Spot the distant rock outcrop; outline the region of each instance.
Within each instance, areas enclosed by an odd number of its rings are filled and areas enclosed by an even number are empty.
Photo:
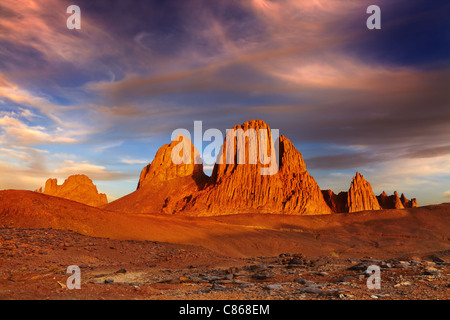
[[[382,209],[403,209],[405,208],[399,196],[398,195],[397,191],[394,192],[394,195],[389,196],[383,191],[377,198]]]
[[[58,185],[57,179],[47,179],[43,193],[48,195],[55,196],[75,201],[92,206],[97,207],[104,205],[108,203],[106,194],[99,193],[96,187],[91,180],[85,175],[72,175],[67,178],[62,185]],[[35,191],[42,193],[42,188]]]
[[[384,209],[399,209],[410,208],[419,207],[415,198],[409,200],[402,194],[400,198],[397,191],[394,192],[394,195],[389,196],[383,191],[377,198],[379,202],[381,207]]]
[[[396,191],[390,196],[383,191],[379,196],[375,196],[369,183],[365,180],[363,176],[357,172],[355,177],[354,177],[348,192],[340,192],[337,196],[332,190],[323,190],[322,192],[327,203],[334,213],[345,213],[369,210],[394,209],[401,209],[418,207],[416,199],[409,200],[402,194],[400,198]]]
[[[418,207],[418,204],[416,198],[411,198],[413,199],[409,200],[405,197],[403,193],[402,194],[400,198],[400,199],[402,203],[405,208],[414,208]]]
[[[350,188],[347,192],[341,192],[337,195],[330,190],[323,190],[322,192],[327,203],[334,213],[349,213],[368,210],[380,210],[381,207],[370,185],[359,172],[357,172],[351,183]]]

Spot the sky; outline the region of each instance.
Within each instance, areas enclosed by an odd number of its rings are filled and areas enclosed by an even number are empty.
[[[290,139],[303,155],[308,170],[322,188],[337,192],[348,190],[352,178],[358,170],[370,182],[375,193],[399,191],[423,205],[450,201],[450,5],[449,1],[385,0],[278,0],[202,0],[128,1],[1,0],[0,5],[0,189],[38,189],[49,178],[58,178],[60,184],[71,174],[87,174],[110,201],[135,191],[141,169],[150,163],[159,147],[169,142],[174,129],[185,128],[193,132],[194,121],[202,121],[203,127],[224,130],[252,119],[261,119]],[[374,3],[381,8],[381,29],[368,30],[366,8]],[[75,4],[81,8],[81,29],[68,30],[66,8]]]

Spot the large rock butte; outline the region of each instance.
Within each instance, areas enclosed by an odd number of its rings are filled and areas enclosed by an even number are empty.
[[[47,179],[43,193],[48,195],[55,196],[75,201],[95,207],[99,207],[108,203],[106,194],[98,193],[97,187],[93,183],[86,175],[79,174],[70,176],[66,179],[62,185],[58,185],[57,179]],[[42,192],[42,188],[40,188],[37,192]]]
[[[378,210],[382,208],[370,185],[361,174],[357,173],[352,182],[349,190],[336,195],[330,190],[321,191],[315,180],[307,171],[302,155],[286,137],[281,136],[275,141],[267,124],[260,120],[252,120],[236,126],[228,132],[210,178],[204,174],[200,155],[189,138],[179,135],[169,144],[162,146],[157,152],[153,161],[142,170],[136,191],[108,204],[105,208],[112,211],[143,213],[164,213],[203,216],[248,213],[311,214],[326,214],[338,212],[354,212],[368,210]],[[408,203],[408,207],[417,206],[415,199],[410,201],[399,199],[400,203]],[[172,158],[175,154],[184,159],[183,163],[175,164]],[[265,169],[270,171],[271,167],[274,174],[261,174]],[[181,150],[191,150],[184,154]],[[276,158],[277,151],[279,156],[278,162]]]
[[[153,161],[142,170],[140,176],[136,191],[108,204],[105,208],[109,210],[132,213],[174,213],[176,204],[183,199],[190,197],[204,187],[209,177],[204,174],[200,155],[190,139],[179,134],[170,144],[163,145],[157,152]],[[180,159],[184,159],[182,163],[176,165],[172,160],[172,152],[178,153]],[[190,150],[190,153],[183,154],[183,150]]]
[[[137,188],[138,189],[142,188],[148,185],[154,185],[174,179],[188,176],[192,176],[193,179],[204,179],[202,160],[199,151],[194,146],[190,139],[182,135],[178,135],[170,144],[162,146],[157,152],[153,161],[142,170],[140,176]],[[179,151],[179,159],[183,161],[179,164],[175,164],[172,160],[172,153]],[[183,150],[190,150],[190,153],[183,154]],[[179,147],[173,151],[177,146]]]
[[[315,180],[308,174],[301,154],[287,138],[283,136],[279,137],[279,165],[276,161],[275,144],[272,138],[269,126],[261,120],[252,120],[236,126],[230,132],[236,132],[241,128],[245,133],[249,129],[254,129],[255,135],[249,134],[243,143],[238,143],[239,134],[235,135],[228,134],[214,167],[212,175],[203,189],[196,192],[171,205],[172,213],[182,212],[195,215],[217,215],[246,213],[322,214],[331,213]],[[263,175],[261,170],[269,170],[274,169],[276,173],[272,175]],[[266,152],[259,152],[258,146],[267,145]],[[265,134],[260,134],[260,129],[266,129]],[[233,139],[233,143],[227,143],[227,139]],[[246,159],[243,164],[239,156]]]

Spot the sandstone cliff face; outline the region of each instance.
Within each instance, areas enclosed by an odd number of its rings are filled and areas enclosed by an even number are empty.
[[[271,175],[261,175],[261,168],[268,168],[270,164],[264,165],[266,159],[272,158],[275,162],[274,143],[268,126],[265,122],[258,120],[253,120],[232,128],[236,130],[241,129],[245,131],[253,128],[257,134],[249,137],[244,144],[238,144],[237,137],[227,136],[221,153],[218,158],[224,159],[222,164],[217,161],[210,179],[206,188],[197,194],[177,204],[177,211],[185,211],[199,215],[214,215],[257,212],[264,213],[309,214],[322,214],[331,213],[331,210],[326,203],[320,189],[315,181],[306,170],[304,161],[300,153],[286,137],[280,135],[279,142],[279,164],[278,173]],[[260,142],[267,145],[268,153],[262,156],[259,152],[248,150],[253,141],[258,146]],[[266,129],[268,134],[267,139],[261,140],[260,129]],[[238,154],[245,155],[245,164],[238,164]],[[225,160],[234,154],[234,163],[227,164]],[[234,139],[234,144],[227,144],[227,139]],[[251,164],[252,157],[257,160],[255,164]]]
[[[191,176],[194,178],[204,178],[203,167],[200,155],[198,151],[194,146],[190,139],[179,134],[170,144],[162,146],[157,152],[153,161],[142,170],[138,184],[137,189],[141,188],[149,184],[156,184],[177,178]],[[172,160],[172,152],[177,145],[179,149],[175,149],[175,154],[178,150],[180,157],[184,160],[179,164],[175,164]],[[187,152],[183,154],[183,150],[191,150],[190,156]],[[181,149],[181,144],[184,144],[184,148]]]
[[[381,210],[381,206],[380,206],[371,186],[358,171],[355,177],[354,177],[349,190],[348,195],[348,212],[355,212],[367,210]]]
[[[58,185],[57,179],[47,179],[43,193],[49,195],[55,196],[75,201],[92,206],[97,207],[107,204],[107,198],[105,194],[99,193],[96,187],[91,180],[85,175],[72,175],[67,178],[62,185]],[[38,192],[42,192],[42,188],[40,188]]]
[[[203,171],[203,165],[201,161],[199,152],[194,146],[190,139],[181,135],[175,138],[170,144],[163,145],[157,152],[153,161],[142,170],[136,191],[108,204],[105,209],[116,211],[134,213],[175,213],[176,209],[175,204],[184,199],[191,197],[205,186],[208,178]],[[176,148],[174,152],[180,151],[179,155],[184,159],[184,163],[176,164],[172,161],[172,151]],[[180,143],[184,143],[184,150],[191,150],[191,154],[183,154]],[[190,163],[187,162],[190,157]]]
[[[327,204],[329,206],[333,213],[347,213],[348,211],[348,192],[341,192],[337,195],[331,190],[323,190],[322,193]]]

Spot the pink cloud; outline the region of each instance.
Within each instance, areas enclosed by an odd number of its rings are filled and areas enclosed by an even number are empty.
[[[3,0],[1,4],[4,11],[10,12],[7,17],[0,18],[0,29],[4,30],[0,34],[0,39],[19,45],[33,48],[44,55],[50,61],[69,61],[75,63],[83,63],[87,60],[100,55],[106,50],[110,52],[115,48],[112,46],[108,46],[108,40],[112,40],[110,36],[104,31],[96,26],[94,22],[89,19],[88,15],[84,15],[82,10],[82,30],[68,30],[66,26],[66,20],[70,15],[66,13],[66,9],[71,3],[67,1],[53,0],[42,0],[36,1],[18,0]]]

